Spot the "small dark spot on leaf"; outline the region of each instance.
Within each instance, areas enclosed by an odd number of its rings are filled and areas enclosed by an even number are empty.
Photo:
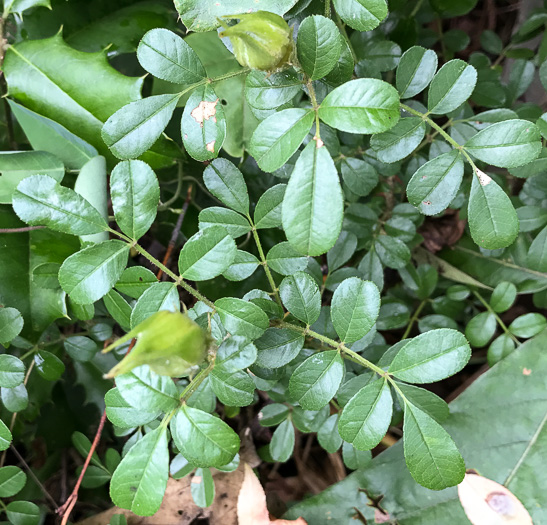
[[[137,492],[137,487],[135,486],[131,486],[130,489],[131,492]]]
[[[225,99],[221,99],[221,103],[224,107],[225,106],[227,105],[227,101]]]

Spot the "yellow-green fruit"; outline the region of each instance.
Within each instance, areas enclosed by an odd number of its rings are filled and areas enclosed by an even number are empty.
[[[228,37],[232,43],[235,57],[241,65],[255,69],[270,70],[277,68],[284,64],[290,56],[292,49],[291,29],[282,17],[273,13],[262,11],[253,13],[222,17],[226,19],[239,19],[240,23],[225,28],[219,35],[223,37]]]
[[[129,372],[137,366],[148,365],[155,372],[159,374],[174,377],[187,375],[206,358],[206,335],[202,329],[186,315],[178,312],[160,311],[143,321],[123,337],[119,339],[103,351],[107,352],[133,338],[137,338],[137,343],[129,354],[108,373],[106,377],[112,377]]]

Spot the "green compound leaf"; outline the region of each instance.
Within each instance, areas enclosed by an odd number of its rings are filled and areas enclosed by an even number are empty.
[[[299,61],[307,75],[312,80],[317,80],[327,75],[335,66],[340,56],[341,50],[341,44],[340,33],[335,23],[328,18],[318,15],[314,15],[304,19],[299,28],[297,39],[297,52]]]
[[[194,503],[201,508],[205,508],[212,505],[215,497],[215,489],[214,480],[210,470],[209,469],[197,468],[191,481],[191,493]]]
[[[441,423],[447,419],[449,415],[449,408],[447,403],[442,399],[429,390],[400,382],[396,382],[399,389],[408,401],[430,416],[438,422]],[[401,397],[401,400],[404,404],[404,400]]]
[[[27,477],[25,473],[18,467],[10,465],[0,468],[0,497],[5,498],[13,496],[22,490],[26,483]]]
[[[137,442],[124,457],[113,474],[110,487],[110,495],[114,504],[122,508],[130,510],[140,516],[150,516],[156,513],[160,507],[166,490],[169,473],[169,453],[166,427],[162,426],[148,433]]]
[[[102,128],[102,138],[113,154],[120,159],[134,159],[146,152],[157,141],[169,122],[180,97],[177,93],[153,96],[133,102],[123,107],[109,117]]]
[[[380,133],[386,131],[395,125],[399,119],[399,96],[395,88],[386,82],[376,79],[367,78],[349,81],[332,91],[323,101],[318,111],[319,117],[331,127],[351,133],[362,133],[367,134]]]
[[[201,211],[198,218],[199,222],[199,229],[203,230],[212,226],[220,226],[224,227],[230,236],[235,239],[250,232],[251,231],[251,227],[247,219],[238,213],[232,210],[226,208],[212,206]]]
[[[119,388],[112,388],[105,396],[106,413],[109,420],[116,426],[120,428],[132,428],[145,425],[156,419],[160,415],[160,411],[148,412],[144,410],[135,408],[125,401],[119,392]]]
[[[388,131],[372,136],[370,144],[372,149],[375,151],[379,160],[386,163],[391,163],[403,159],[415,150],[421,142],[425,135],[426,127],[425,123],[421,118],[415,117],[401,119],[395,126]]]
[[[408,201],[426,215],[435,215],[447,208],[455,197],[460,187],[464,171],[464,165],[460,151],[454,150],[432,159],[420,167],[413,176],[407,187],[407,195]]]
[[[503,248],[512,244],[518,235],[519,227],[518,217],[509,197],[502,188],[485,173],[479,170],[473,177],[468,206],[468,216],[470,232],[476,244],[483,248],[492,249]]]
[[[346,158],[342,160],[341,169],[341,173],[344,182],[350,190],[352,192],[360,196],[368,196],[378,183],[379,179],[378,173],[372,165],[360,159],[354,158]]]
[[[331,316],[334,327],[341,341],[347,344],[357,341],[366,335],[374,325],[378,316],[380,308],[380,294],[375,284],[369,281],[364,281],[356,277],[351,277],[343,281],[335,290],[331,303]]]
[[[44,225],[53,230],[74,235],[83,235],[103,232],[108,228],[108,224],[97,210],[87,201],[73,190],[63,187],[53,178],[43,175],[34,175],[23,180],[18,186],[13,195],[13,208],[19,218],[28,224],[35,225]]]
[[[285,184],[278,184],[265,191],[258,201],[255,208],[254,215],[254,221],[256,229],[272,228],[282,226],[282,204],[287,185]]]
[[[246,372],[239,370],[228,369],[224,367],[215,366],[210,376],[212,388],[219,401],[227,406],[242,407],[250,405],[254,399],[254,395],[255,385],[252,379]]]
[[[176,284],[169,282],[157,282],[154,277],[154,283],[145,290],[139,298],[132,311],[130,321],[132,329],[146,319],[159,311],[180,311],[180,301]]]
[[[38,525],[40,522],[40,508],[34,503],[26,501],[13,501],[7,505],[5,511],[10,524],[15,525]]]
[[[348,26],[359,31],[369,31],[377,27],[380,23],[388,15],[388,8],[385,0],[334,0],[334,6],[337,13]]]
[[[467,341],[461,332],[451,329],[435,329],[419,335],[404,345],[395,356],[389,368],[389,373],[404,381],[418,384],[439,381],[460,371],[468,362],[471,354],[471,350]]]
[[[206,72],[196,53],[183,39],[171,31],[161,28],[157,28],[149,31],[144,35],[137,49],[137,58],[144,69],[156,77],[171,82],[179,84],[194,84],[206,78]]]
[[[500,167],[511,168],[526,164],[537,158],[541,150],[541,136],[538,127],[526,120],[515,119],[496,123],[479,132],[466,142],[465,149],[478,159],[489,164]]]
[[[234,164],[224,158],[219,158],[212,161],[206,168],[203,173],[204,182],[208,190],[216,197],[227,206],[244,215],[249,214],[249,199],[247,187],[245,180],[241,172]]]
[[[344,374],[344,363],[343,359],[337,350],[320,352],[311,356],[298,366],[291,376],[289,383],[289,389],[290,397],[306,410],[318,410],[329,403],[336,393],[342,381]]]
[[[269,323],[268,317],[264,311],[256,305],[241,299],[226,297],[216,301],[215,306],[222,322],[227,331],[233,335],[237,335],[247,337],[250,339],[256,339],[260,337],[268,327]]]
[[[29,151],[27,152],[6,152],[0,153],[0,204],[8,204],[12,202],[12,196],[18,184],[26,177],[37,174],[47,175],[54,179],[58,182],[62,181],[64,174],[64,166],[62,161],[50,153],[43,151]]]
[[[428,111],[435,114],[445,114],[456,109],[466,101],[471,95],[475,87],[477,80],[477,72],[474,67],[459,59],[455,59],[446,63],[437,73],[431,82],[428,94]]]
[[[282,167],[297,150],[311,129],[314,119],[314,111],[294,108],[280,111],[268,117],[258,125],[254,132],[249,145],[249,152],[255,159],[261,169],[267,172],[272,172]]]
[[[302,83],[294,71],[289,69],[281,72],[271,74],[258,70],[253,70],[247,75],[245,83],[245,94],[247,102],[254,108],[263,110],[274,109],[292,100],[302,90]]]
[[[8,343],[20,333],[24,325],[24,320],[21,314],[17,309],[9,307],[0,308],[0,344],[4,345]]]
[[[282,208],[282,222],[289,242],[302,254],[316,256],[327,252],[335,243],[341,231],[343,212],[343,198],[338,175],[330,154],[324,146],[318,148],[316,141],[312,140],[301,153],[297,161],[285,193]]]
[[[290,275],[296,272],[304,271],[307,267],[308,263],[308,258],[302,255],[298,252],[287,242],[282,242],[275,245],[268,253],[266,259],[268,266],[274,271],[282,275]]]
[[[251,253],[241,250],[237,250],[236,255],[232,264],[228,269],[224,271],[222,275],[227,279],[233,281],[241,281],[251,276],[260,264],[260,261]]]
[[[179,260],[179,269],[183,278],[195,281],[200,281],[214,278],[229,268],[235,258],[237,249],[234,241],[225,228],[221,226],[211,226],[193,235],[186,243],[181,252]]]
[[[119,279],[126,266],[129,254],[129,245],[119,240],[110,240],[98,244],[92,245],[68,257],[61,266],[59,273],[59,281],[63,289],[76,304],[90,304],[100,299],[110,291]]]
[[[319,288],[315,280],[309,274],[302,272],[297,272],[292,275],[285,278],[282,282],[279,288],[279,293],[284,305],[291,314],[308,325],[312,325],[319,318],[321,307],[321,298]]]
[[[142,366],[134,369],[129,373],[120,375],[116,379],[116,385],[120,395],[131,406],[140,411],[154,413],[161,411],[166,413],[174,409],[178,403],[178,393],[175,385],[173,381],[170,377],[160,375],[152,372],[148,366]]]
[[[404,53],[401,58],[396,73],[396,86],[400,94],[401,98],[411,98],[418,94],[426,88],[434,77],[437,67],[438,60],[436,52],[430,49],[428,50],[420,46],[413,46]]]
[[[283,463],[287,461],[291,456],[293,452],[295,443],[295,430],[291,420],[285,420],[277,427],[273,434],[269,449],[271,457],[276,461]]]
[[[261,367],[274,369],[284,366],[293,360],[300,352],[304,344],[304,336],[297,332],[288,329],[268,328],[262,336],[255,341],[257,352],[256,364]]]
[[[12,440],[12,435],[10,431],[3,421],[1,419],[0,421],[0,451],[3,451],[9,448],[10,444]]]
[[[184,404],[177,412],[171,422],[170,426],[175,444],[184,457],[193,465],[200,467],[221,467],[232,461],[239,449],[240,441],[236,433],[224,422],[220,418]]]
[[[116,221],[122,231],[132,239],[137,240],[145,234],[155,220],[160,196],[159,184],[156,176],[152,169],[144,162],[137,160],[120,162],[112,171],[110,181],[112,204]]]
[[[403,439],[405,460],[412,477],[420,484],[432,490],[441,490],[458,484],[463,480],[465,473],[465,464],[454,442],[447,432],[432,418],[424,412],[406,400],[404,406],[404,416]]]
[[[358,450],[365,451],[374,448],[384,437],[391,421],[393,406],[393,402],[389,385],[386,380],[379,379],[360,389],[346,404],[339,419],[338,428],[340,435],[343,439],[354,446]]]
[[[199,161],[206,161],[217,157],[226,137],[226,121],[224,111],[219,98],[211,85],[207,84],[194,89],[185,106],[181,122],[181,130],[184,147],[193,158]]]

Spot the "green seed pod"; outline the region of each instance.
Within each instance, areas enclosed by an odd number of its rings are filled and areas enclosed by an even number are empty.
[[[187,375],[199,364],[204,360],[206,353],[206,334],[198,325],[187,316],[179,312],[160,311],[143,321],[124,336],[113,343],[103,350],[103,353],[108,352],[133,338],[137,338],[137,343],[130,353],[123,358],[105,377],[110,378],[129,372],[134,368],[141,365],[149,365],[152,370],[161,375],[176,377]]]
[[[241,65],[255,69],[268,70],[276,69],[288,61],[292,50],[291,30],[286,22],[281,16],[265,11],[259,11],[254,13],[236,15],[223,17],[225,19],[239,19],[239,23],[232,26],[227,26],[221,23],[226,30],[219,33],[219,37],[228,37],[232,43],[235,57]]]

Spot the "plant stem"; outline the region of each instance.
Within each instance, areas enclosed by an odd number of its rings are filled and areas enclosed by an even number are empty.
[[[103,412],[98,428],[79,477],[71,494],[65,503],[56,512],[62,516],[61,525],[66,525],[70,515],[77,501],[79,488],[92,457],[99,442],[106,419],[106,411]]]
[[[406,105],[407,104],[400,103],[400,107],[404,110],[412,114],[421,118],[437,131],[441,136],[455,148],[459,150],[463,150],[463,146],[456,142],[442,127],[435,123],[432,119],[428,117],[428,113],[422,113]]]
[[[208,366],[200,371],[192,380],[189,384],[183,391],[180,396],[180,400],[181,404],[185,403],[197,389],[210,373],[214,367],[215,362],[214,357],[209,361]]]
[[[417,320],[422,310],[427,303],[427,299],[424,299],[417,308],[414,313],[410,319],[406,329],[401,339],[402,340],[406,339],[409,335],[413,326],[413,325]]]
[[[364,358],[360,355],[347,347],[343,344],[309,329],[309,327],[305,328],[291,323],[281,322],[277,325],[280,327],[289,329],[303,334],[303,335],[312,337],[334,348],[339,349],[354,360],[363,366],[370,369],[383,377],[386,377],[386,372],[381,368]]]
[[[46,228],[46,226],[26,226],[28,227],[14,228],[10,228],[0,229],[0,234],[17,233],[23,233]]]
[[[325,10],[324,15],[326,18],[330,18],[331,14],[331,4],[330,0],[325,0]]]
[[[262,247],[258,233],[256,228],[250,216],[247,214],[247,219],[251,225],[253,237],[258,250],[260,259],[266,275],[277,303],[282,306],[281,300],[279,296],[279,291],[276,284],[274,280],[270,269],[268,265],[266,257]]]
[[[520,346],[521,342],[511,333],[505,324],[498,315],[492,308],[488,302],[482,297],[478,291],[474,290],[473,289],[473,293],[479,300],[487,310],[490,313],[494,316],[497,322],[504,332],[515,342],[516,346]]]
[[[315,137],[320,140],[320,123],[318,113],[319,104],[318,104],[316,95],[312,80],[308,79],[306,83],[308,90],[313,109],[315,113],[315,124],[316,126]]]

